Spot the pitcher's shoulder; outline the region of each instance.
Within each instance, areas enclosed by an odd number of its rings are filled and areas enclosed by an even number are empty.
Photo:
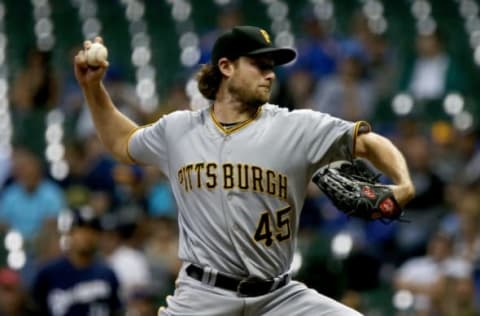
[[[292,118],[323,117],[328,117],[329,115],[325,113],[317,111],[310,109],[296,109],[291,111],[284,107],[281,107],[277,105],[268,103],[262,106],[262,111],[268,116],[275,116]]]
[[[164,120],[169,124],[191,124],[195,122],[198,122],[202,120],[202,117],[204,117],[206,112],[206,109],[203,109],[199,110],[179,110],[169,113],[159,118]]]
[[[288,113],[289,112],[287,108],[281,107],[277,105],[268,103],[267,103],[262,106],[262,111],[265,115],[270,116],[275,116],[280,114],[283,115]]]

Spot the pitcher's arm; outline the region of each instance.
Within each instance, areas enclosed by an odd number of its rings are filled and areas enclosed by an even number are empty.
[[[402,207],[415,196],[415,191],[404,156],[392,142],[386,138],[378,134],[371,132],[358,135],[355,148],[355,155],[367,159],[377,168],[391,179],[396,184],[391,187],[397,200]]]
[[[83,91],[87,102],[96,128],[97,134],[104,145],[115,158],[123,162],[127,162],[131,163],[132,161],[127,152],[128,141],[131,134],[135,131],[138,126],[131,120],[116,108],[111,99],[103,84],[99,82],[98,86],[90,87]]]
[[[138,126],[134,122],[124,115],[116,108],[102,82],[104,76],[108,68],[108,61],[101,62],[99,66],[93,67],[88,65],[86,59],[86,52],[92,44],[90,41],[84,41],[84,49],[79,51],[74,60],[74,69],[76,78],[81,88],[87,103],[98,135],[103,144],[111,153],[115,158],[123,162],[133,162],[128,154],[127,149],[129,137],[135,130]],[[102,37],[96,37],[95,42],[103,44]]]

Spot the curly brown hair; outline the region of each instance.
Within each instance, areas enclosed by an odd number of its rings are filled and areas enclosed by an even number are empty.
[[[217,92],[218,92],[220,84],[222,80],[223,76],[217,65],[213,66],[212,64],[204,64],[197,73],[196,77],[198,84],[198,88],[202,95],[206,98],[210,100],[215,100]]]

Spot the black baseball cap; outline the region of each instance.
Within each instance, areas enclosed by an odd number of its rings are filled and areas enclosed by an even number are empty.
[[[289,48],[279,48],[274,46],[271,41],[270,35],[263,29],[252,26],[236,26],[219,37],[216,41],[212,50],[211,61],[213,65],[217,65],[220,58],[225,57],[231,60],[234,60],[241,56],[253,56],[268,53],[272,58],[276,66],[288,63],[296,57],[296,50]]]
[[[89,206],[84,206],[72,209],[71,212],[72,219],[71,228],[80,227],[86,227],[91,228],[98,231],[102,230],[100,218],[96,215],[94,210]]]

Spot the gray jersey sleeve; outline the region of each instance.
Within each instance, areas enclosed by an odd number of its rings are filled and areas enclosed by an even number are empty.
[[[321,112],[311,112],[304,130],[307,158],[308,162],[313,166],[313,171],[332,161],[351,159],[355,150],[355,143],[357,135],[360,131],[365,132],[370,130],[369,124],[363,121],[357,122],[356,123],[340,119]]]
[[[167,177],[168,175],[167,171],[168,163],[166,129],[166,121],[165,117],[159,118],[159,120],[152,124],[138,128],[129,138],[127,150],[131,159],[137,163],[151,165],[158,167]]]

